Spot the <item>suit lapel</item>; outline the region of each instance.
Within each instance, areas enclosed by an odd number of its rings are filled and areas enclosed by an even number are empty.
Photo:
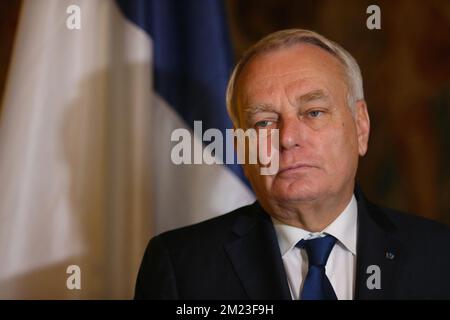
[[[355,299],[391,299],[395,297],[395,275],[402,258],[402,244],[395,237],[395,226],[389,219],[381,209],[373,205],[366,200],[360,189],[357,186],[355,193],[358,203],[358,211],[357,260],[355,284]],[[381,288],[373,287],[377,280],[376,276],[380,278]]]
[[[238,276],[247,294],[250,299],[291,299],[290,293],[274,228],[269,216],[263,211],[259,204],[256,203],[251,206],[252,212],[248,215],[243,215],[238,218],[232,230],[238,237],[226,245],[225,249]]]

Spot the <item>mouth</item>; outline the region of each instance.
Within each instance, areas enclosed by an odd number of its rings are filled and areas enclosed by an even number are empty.
[[[288,175],[292,173],[310,170],[311,169],[316,168],[315,166],[308,164],[298,164],[290,166],[280,169],[278,173],[280,175]]]

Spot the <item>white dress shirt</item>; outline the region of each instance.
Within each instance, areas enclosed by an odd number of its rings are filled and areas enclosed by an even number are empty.
[[[349,203],[342,213],[329,225],[322,232],[316,233],[312,233],[303,229],[284,224],[272,217],[272,221],[276,232],[284,266],[288,280],[292,298],[296,300],[300,299],[300,293],[303,286],[303,281],[306,277],[308,270],[308,257],[306,251],[294,246],[302,239],[309,239],[322,236],[325,234],[333,235],[337,240],[329,256],[325,269],[326,274],[330,281],[339,300],[352,300],[354,296],[354,283],[356,264],[357,210],[357,204],[354,194]]]

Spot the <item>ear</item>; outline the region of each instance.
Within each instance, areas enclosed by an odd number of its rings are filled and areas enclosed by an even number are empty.
[[[370,131],[370,120],[367,108],[366,102],[364,100],[360,100],[355,103],[355,120],[357,133],[358,147],[358,152],[360,156],[364,156],[366,154],[368,147],[368,143]]]

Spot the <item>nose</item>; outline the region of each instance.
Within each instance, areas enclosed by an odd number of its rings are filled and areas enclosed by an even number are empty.
[[[291,115],[282,117],[279,129],[280,149],[283,150],[288,150],[302,146],[301,145],[301,141],[304,137],[305,131],[303,127],[305,126],[297,115]]]

